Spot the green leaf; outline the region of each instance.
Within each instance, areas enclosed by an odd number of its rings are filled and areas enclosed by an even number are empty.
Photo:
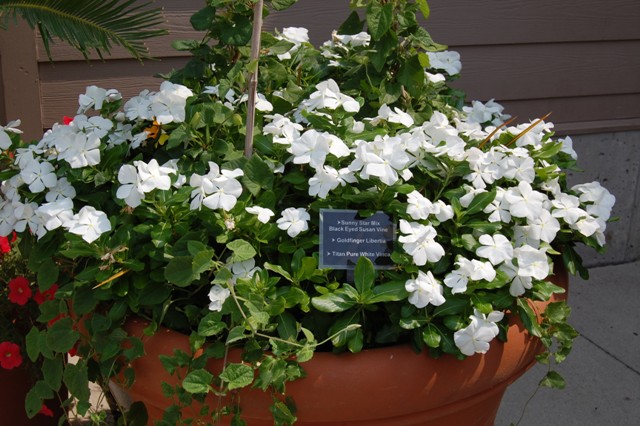
[[[297,418],[294,414],[293,408],[295,408],[293,401],[287,399],[287,403],[276,399],[272,405],[270,405],[269,409],[271,412],[274,420],[274,424],[279,426],[284,425],[290,425],[294,424],[297,420]]]
[[[588,279],[589,275],[588,271],[583,265],[581,256],[577,253],[573,247],[565,246],[562,251],[563,260],[567,268],[568,272],[574,275],[579,274],[581,278],[585,280]]]
[[[220,33],[220,41],[228,45],[243,46],[247,44],[251,39],[253,26],[251,21],[248,17],[240,15],[235,15],[233,21],[223,23]]]
[[[198,328],[198,334],[201,336],[208,337],[220,334],[220,333],[226,329],[226,324],[220,320],[220,315],[216,313],[210,313],[203,317],[200,321]]]
[[[56,357],[51,359],[44,359],[42,367],[43,376],[44,380],[51,389],[55,391],[59,389],[61,385],[62,381],[63,373],[63,365],[61,357]]]
[[[369,4],[366,15],[366,21],[368,26],[369,32],[374,40],[379,40],[386,32],[390,30],[393,20],[393,4],[389,3],[384,5],[374,1]]]
[[[426,345],[432,348],[436,348],[440,346],[441,337],[437,327],[430,323],[424,328],[422,335],[423,340]]]
[[[373,288],[373,296],[367,299],[367,303],[371,304],[375,303],[397,301],[403,300],[408,297],[408,293],[405,288],[405,281],[393,281],[378,285]]]
[[[424,89],[426,79],[424,71],[419,59],[417,56],[413,56],[402,64],[398,74],[398,81],[402,83],[407,92],[413,96],[419,97]]]
[[[274,10],[279,11],[284,10],[290,7],[290,6],[294,4],[299,0],[271,0],[271,3],[274,9]]]
[[[269,190],[273,188],[274,174],[266,163],[257,155],[253,155],[249,161],[244,165],[244,174],[242,181],[245,187],[254,195],[258,195],[261,189]]]
[[[243,364],[232,363],[227,365],[219,377],[228,384],[228,389],[231,390],[245,387],[251,384],[254,379],[254,372],[253,368],[247,365]]]
[[[245,328],[242,326],[236,326],[230,330],[227,338],[226,343],[228,345],[232,343],[243,339],[246,337],[245,332]]]
[[[557,389],[565,389],[566,383],[564,379],[558,372],[554,371],[549,371],[546,375],[540,382],[540,386],[542,386]]]
[[[240,262],[245,261],[251,259],[256,256],[257,252],[251,244],[245,240],[237,239],[227,244],[227,248],[233,251],[232,262]]]
[[[361,295],[373,288],[375,277],[375,269],[371,260],[365,256],[361,256],[357,261],[354,273],[354,279],[355,285],[357,290]]]
[[[427,0],[416,0],[416,4],[417,4],[422,14],[425,19],[428,19],[430,14],[430,9]]]
[[[46,342],[49,348],[56,352],[65,353],[72,349],[80,337],[79,333],[73,329],[73,323],[71,318],[67,317],[68,318],[63,318],[55,322],[49,329],[46,335]]]
[[[282,276],[286,279],[291,282],[293,282],[293,279],[289,273],[283,268],[281,266],[272,264],[268,262],[264,264],[265,268],[266,269],[276,273]]]
[[[476,195],[469,205],[466,210],[463,214],[469,216],[476,214],[483,210],[495,199],[496,195],[496,190],[494,189],[489,192],[484,192]]]
[[[352,11],[348,17],[341,25],[338,30],[338,34],[355,34],[360,33],[363,29],[363,23],[360,18],[359,14],[355,11]]]
[[[447,316],[452,315],[459,314],[465,311],[469,306],[469,300],[465,298],[450,297],[446,299],[445,303],[437,307],[434,311],[433,316]]]
[[[272,385],[277,392],[281,389],[284,390],[284,382],[286,378],[286,361],[282,359],[277,359],[271,356],[266,356],[260,363],[258,371],[258,375],[255,382],[254,387],[261,389],[265,392]]]
[[[520,317],[526,329],[534,336],[538,337],[542,337],[542,332],[535,313],[529,304],[526,299],[520,298],[516,300],[517,303],[517,310]]]
[[[44,400],[49,399],[53,397],[53,392],[49,387],[44,381],[40,380],[34,386],[26,395],[25,406],[28,418],[32,418],[37,415],[42,407]]]
[[[208,393],[210,389],[210,385],[213,380],[214,376],[206,370],[202,369],[200,369],[189,372],[182,382],[182,388],[191,394]]]
[[[193,258],[189,256],[176,256],[170,260],[165,269],[164,276],[169,282],[181,287],[186,287],[199,278],[199,274],[195,274],[193,270]]]
[[[347,346],[350,352],[354,353],[358,353],[363,349],[364,343],[364,334],[361,328],[357,328],[348,339]]]
[[[215,17],[216,13],[216,9],[209,6],[207,6],[191,15],[190,22],[193,28],[197,31],[204,31],[208,30]]]
[[[63,381],[69,392],[81,401],[87,401],[90,396],[90,392],[87,367],[84,363],[79,363],[77,364],[67,364],[63,376]]]
[[[48,258],[43,260],[38,269],[38,274],[37,278],[38,286],[41,291],[45,291],[49,289],[52,285],[58,281],[59,273],[59,269],[55,262],[54,262],[52,258]]]
[[[25,338],[27,355],[32,362],[35,362],[40,354],[40,336],[46,332],[44,331],[39,331],[36,327],[32,327],[28,333]]]
[[[346,311],[355,305],[355,300],[350,296],[343,292],[337,291],[333,293],[330,293],[311,298],[312,305],[317,309],[322,312],[334,313]]]
[[[295,318],[290,312],[284,312],[277,317],[277,325],[278,334],[282,339],[289,340],[295,340],[298,334],[298,324]]]

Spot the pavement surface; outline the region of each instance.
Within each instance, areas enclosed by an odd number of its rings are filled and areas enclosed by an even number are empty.
[[[512,424],[523,426],[601,426],[640,426],[640,262],[623,264],[591,268],[589,281],[571,276],[569,291],[569,304],[572,309],[570,322],[581,335],[575,340],[573,349],[567,360],[553,368],[566,379],[566,388],[562,390],[543,388],[536,386],[546,373],[547,366],[536,365],[507,389],[496,420],[496,426],[508,426]]]

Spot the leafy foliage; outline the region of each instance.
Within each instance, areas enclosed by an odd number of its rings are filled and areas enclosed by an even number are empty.
[[[39,286],[49,286],[57,276],[56,298],[41,305],[40,323],[63,317],[50,327],[34,327],[28,335],[28,356],[45,361],[48,372],[26,402],[31,413],[44,396],[65,385],[78,400],[81,413],[90,409],[84,387],[89,380],[106,385],[115,375],[129,384],[136,379],[129,363],[144,353],[142,342],[125,331],[127,320],[138,315],[149,321],[144,333],[154,334],[162,325],[189,335],[190,351],[178,350],[160,357],[166,370],[178,378],[179,385],[164,384],[162,392],[175,404],[165,412],[162,424],[179,424],[182,409],[211,395],[231,397],[231,404],[221,408],[204,405],[203,416],[226,416],[239,425],[241,408],[232,397],[248,386],[274,393],[273,416],[278,425],[295,422],[295,405],[285,397],[287,383],[304,376],[304,365],[317,351],[350,352],[392,344],[409,344],[436,357],[450,355],[460,359],[489,350],[495,339],[504,340],[509,315],[518,315],[530,334],[541,338],[548,348],[557,340],[556,362],[564,359],[574,335],[566,324],[565,306],[552,304],[542,323],[528,301],[548,299],[565,290],[546,281],[561,249],[570,268],[580,271],[580,260],[572,250],[580,242],[600,250],[613,197],[597,183],[567,188],[564,170],[576,164],[568,141],[554,139],[550,125],[543,120],[512,127],[496,103],[463,105],[463,95],[446,84],[460,72],[456,54],[444,51],[417,22],[416,14],[429,15],[427,2],[391,0],[351,1],[356,9],[329,41],[317,49],[306,41],[305,31],[295,28],[262,35],[260,59],[250,59],[254,1],[211,0],[190,18],[194,29],[205,32],[201,40],[178,40],[174,47],[192,53],[185,67],[168,74],[157,92],[146,91],[125,102],[118,91],[89,86],[71,123],[55,126],[41,141],[26,147],[9,125],[0,130],[4,165],[0,226],[20,232]],[[363,219],[382,211],[396,223],[398,236],[387,252],[393,268],[380,270],[368,254],[357,253],[352,270],[324,267],[320,250],[320,212],[324,209],[354,210]],[[258,72],[254,151],[249,158],[244,152],[250,75]],[[73,346],[82,358],[73,368],[59,362]],[[48,193],[71,193],[57,186],[64,176],[75,193],[49,201]],[[205,369],[208,359],[227,359],[219,375]],[[26,220],[12,213],[19,203],[38,213]],[[293,1],[272,1],[266,5],[278,11]],[[231,348],[240,348],[241,360],[228,361]],[[146,417],[137,405],[135,416]]]

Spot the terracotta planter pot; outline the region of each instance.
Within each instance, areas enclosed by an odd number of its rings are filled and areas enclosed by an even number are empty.
[[[512,315],[506,343],[492,342],[490,351],[484,355],[477,354],[461,361],[449,356],[433,359],[426,354],[416,354],[409,346],[397,346],[365,351],[355,354],[316,353],[311,361],[302,364],[307,374],[306,378],[287,384],[287,394],[292,396],[297,406],[298,425],[366,425],[370,426],[425,425],[493,425],[502,396],[507,386],[519,377],[536,362],[534,357],[543,349],[540,341],[530,336],[519,321]],[[172,353],[174,349],[189,350],[188,337],[169,330],[163,330],[144,341],[147,356],[135,362],[136,382],[127,392],[133,401],[142,401],[146,404],[151,420],[161,419],[164,408],[170,404],[161,391],[161,382],[176,384],[176,380],[165,372],[157,355]],[[273,425],[268,407],[272,401],[270,395],[258,390],[243,389],[240,394],[240,404],[244,418],[250,426]],[[127,325],[130,334],[141,336],[146,323],[134,320]],[[555,276],[553,282],[566,288],[567,273],[563,271]],[[195,416],[200,408],[194,406],[183,412],[187,416]],[[535,310],[541,314],[546,304],[531,302]],[[222,366],[221,362],[210,365],[212,369],[219,372]],[[217,406],[217,401],[211,399],[212,406]],[[237,353],[232,355],[237,362]]]

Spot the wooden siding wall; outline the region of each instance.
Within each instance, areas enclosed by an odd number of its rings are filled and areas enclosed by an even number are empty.
[[[430,0],[431,17],[425,24],[434,39],[461,53],[463,66],[462,77],[455,83],[467,92],[470,99],[487,100],[493,98],[505,105],[509,113],[524,121],[553,112],[551,119],[559,131],[573,134],[626,130],[640,130],[640,0],[610,0],[605,3],[597,0],[478,0],[463,2]],[[173,51],[170,46],[171,40],[198,37],[189,24],[190,14],[204,5],[204,0],[160,0],[156,3],[164,7],[171,35],[152,40],[148,44],[155,60],[141,64],[117,48],[106,61],[95,60],[88,64],[79,54],[63,44],[54,45],[52,51],[55,63],[50,63],[41,44],[26,27],[20,26],[0,33],[0,122],[22,117],[23,128],[30,137],[37,137],[41,130],[76,112],[78,95],[90,84],[119,89],[126,98],[136,94],[143,88],[156,89],[160,81],[152,76],[181,66],[186,59],[182,53]],[[270,15],[266,27],[303,26],[309,28],[313,43],[325,41],[348,14],[348,0],[300,0],[291,9]]]

